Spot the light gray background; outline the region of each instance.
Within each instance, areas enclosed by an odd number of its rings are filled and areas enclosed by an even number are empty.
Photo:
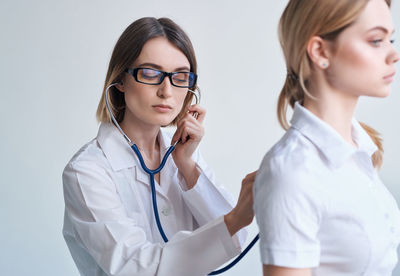
[[[202,105],[209,111],[205,122],[206,132],[201,148],[206,159],[216,172],[219,179],[237,198],[241,180],[247,173],[256,169],[265,153],[283,133],[278,125],[275,113],[276,100],[285,76],[285,68],[277,37],[277,26],[280,15],[287,1],[179,1],[131,0],[127,1],[27,0],[1,0],[0,5],[0,70],[1,90],[0,126],[1,132],[0,155],[1,181],[0,204],[0,275],[79,275],[61,235],[64,205],[62,192],[61,173],[66,163],[79,148],[96,135],[98,126],[95,115],[112,49],[118,37],[131,22],[143,16],[171,17],[187,31],[194,44],[199,64],[199,84],[203,91]],[[383,134],[386,152],[381,177],[400,203],[400,194],[398,157],[400,153],[398,142],[400,109],[400,77],[392,85],[393,92],[388,99],[362,99],[357,110],[357,118],[377,128]],[[257,245],[237,266],[225,275],[261,275],[261,268]],[[400,29],[400,3],[394,1],[392,10],[398,37]],[[257,233],[255,222],[250,227],[251,237]],[[254,82],[255,74],[263,81]],[[398,267],[394,275],[400,275]]]

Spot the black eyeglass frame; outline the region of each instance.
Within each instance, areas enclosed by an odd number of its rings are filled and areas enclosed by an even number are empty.
[[[168,76],[171,84],[172,85],[176,87],[183,88],[193,88],[196,84],[198,75],[192,72],[183,71],[173,72],[165,72],[157,69],[151,68],[141,67],[137,67],[139,68],[129,68],[125,69],[125,72],[133,76],[134,78],[137,82],[149,85],[160,85],[164,80],[166,76]],[[144,82],[139,80],[137,76],[138,72],[141,69],[147,69],[155,71],[160,72],[162,75],[159,82],[157,83],[150,83]],[[174,74],[178,74],[179,73],[189,73],[189,80],[192,75],[193,77],[193,84],[189,86],[183,86],[174,84],[172,77]]]

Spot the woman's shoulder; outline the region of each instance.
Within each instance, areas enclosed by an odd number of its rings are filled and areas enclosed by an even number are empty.
[[[266,153],[260,166],[257,178],[256,185],[264,185],[273,186],[280,189],[285,189],[287,188],[292,190],[301,189],[307,189],[314,184],[318,185],[318,175],[316,172],[320,166],[323,166],[323,163],[316,147],[306,138],[293,128],[290,128],[280,140]]]
[[[254,184],[255,206],[258,211],[266,208],[266,206],[285,206],[288,204],[294,208],[300,205],[306,205],[315,210],[324,210],[324,206],[323,199],[327,198],[326,191],[324,190],[323,179],[320,179],[319,166],[323,166],[317,151],[310,141],[306,139],[294,129],[290,129],[266,154],[261,164]]]
[[[290,128],[283,136],[265,155],[263,160],[263,164],[268,165],[273,165],[286,168],[289,166],[295,168],[302,167],[306,165],[310,162],[316,163],[320,157],[317,149],[314,144],[294,128]]]
[[[66,165],[65,170],[68,168],[71,169],[77,169],[81,166],[85,166],[89,165],[95,167],[108,167],[108,163],[107,159],[98,142],[96,138],[95,138],[84,145],[77,151]]]

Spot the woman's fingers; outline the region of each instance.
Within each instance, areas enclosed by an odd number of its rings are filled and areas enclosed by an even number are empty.
[[[190,107],[189,105],[188,111],[192,114],[197,113],[197,121],[200,123],[202,123],[204,120],[206,113],[206,109],[202,107],[199,105],[191,105]]]
[[[186,143],[188,136],[196,140],[200,140],[204,133],[204,129],[202,123],[205,117],[206,111],[204,108],[198,105],[193,105],[188,107],[188,112],[177,124],[177,129],[172,139],[172,144],[174,144],[177,140],[181,139],[182,143]],[[196,117],[192,116],[197,113]]]
[[[182,128],[182,130],[180,138],[182,139],[182,143],[184,143],[189,139],[193,139],[193,141],[200,141],[203,135],[203,131],[202,128],[197,127],[199,126],[189,124],[185,124]]]
[[[180,120],[177,125],[177,129],[172,139],[172,143],[173,143],[178,140],[181,139],[182,143],[186,142],[188,137],[192,138],[195,140],[201,140],[202,137],[204,133],[204,129],[200,122],[198,121],[188,113],[185,117]]]
[[[197,126],[190,123],[184,123],[179,127],[178,127],[172,139],[172,143],[174,143],[178,140],[181,139],[182,144],[183,144],[187,141],[188,137],[189,137],[195,140],[199,140],[202,138],[203,134],[203,130]]]
[[[254,182],[258,171],[257,170],[253,172],[246,175],[242,182],[243,183],[250,183]]]
[[[244,222],[251,223],[252,220],[254,215],[253,206],[253,186],[257,172],[258,171],[255,171],[251,173],[245,176],[245,177],[242,181],[242,186],[239,197],[238,203],[236,208],[239,210],[241,215]]]
[[[181,134],[183,130],[182,128],[177,128],[172,138],[171,143],[171,144],[175,144],[175,142],[179,140],[181,136]]]

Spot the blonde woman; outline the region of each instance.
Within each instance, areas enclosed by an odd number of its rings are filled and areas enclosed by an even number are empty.
[[[390,275],[397,262],[396,250],[400,240],[400,211],[394,199],[379,178],[377,171],[382,164],[382,145],[378,132],[354,119],[354,112],[360,96],[385,97],[389,95],[391,83],[395,73],[395,64],[400,57],[393,47],[391,39],[394,30],[389,8],[390,0],[290,0],[280,20],[279,33],[288,71],[286,81],[278,100],[278,115],[280,123],[288,131],[281,139],[265,156],[254,186],[256,219],[260,229],[260,246],[264,275],[296,276],[317,275]],[[286,119],[286,109],[289,104],[294,110],[290,126]]]
[[[207,274],[240,252],[240,244],[245,240],[246,232],[240,229],[250,223],[253,217],[252,187],[254,180],[254,173],[244,180],[238,202],[235,209],[230,195],[215,182],[215,176],[202,157],[197,148],[204,132],[202,124],[205,114],[204,109],[198,105],[190,106],[193,95],[188,89],[196,90],[197,66],[194,51],[189,38],[179,26],[167,18],[143,18],[134,22],[124,31],[116,44],[112,54],[97,114],[100,125],[97,137],[82,147],[66,166],[63,175],[65,210],[63,234],[80,274],[86,276],[126,275],[147,276],[179,275],[183,276]],[[138,146],[148,168],[156,168],[169,146],[179,140],[172,158],[168,159],[163,170],[155,176],[156,195],[161,222],[169,242],[165,243],[156,225],[152,207],[149,176],[143,170],[137,157],[116,127],[119,123],[128,138]],[[118,124],[113,125],[105,103],[105,92],[112,85],[107,96]],[[178,125],[174,135],[170,135],[161,126]],[[197,119],[191,115],[195,112],[199,115]]]

